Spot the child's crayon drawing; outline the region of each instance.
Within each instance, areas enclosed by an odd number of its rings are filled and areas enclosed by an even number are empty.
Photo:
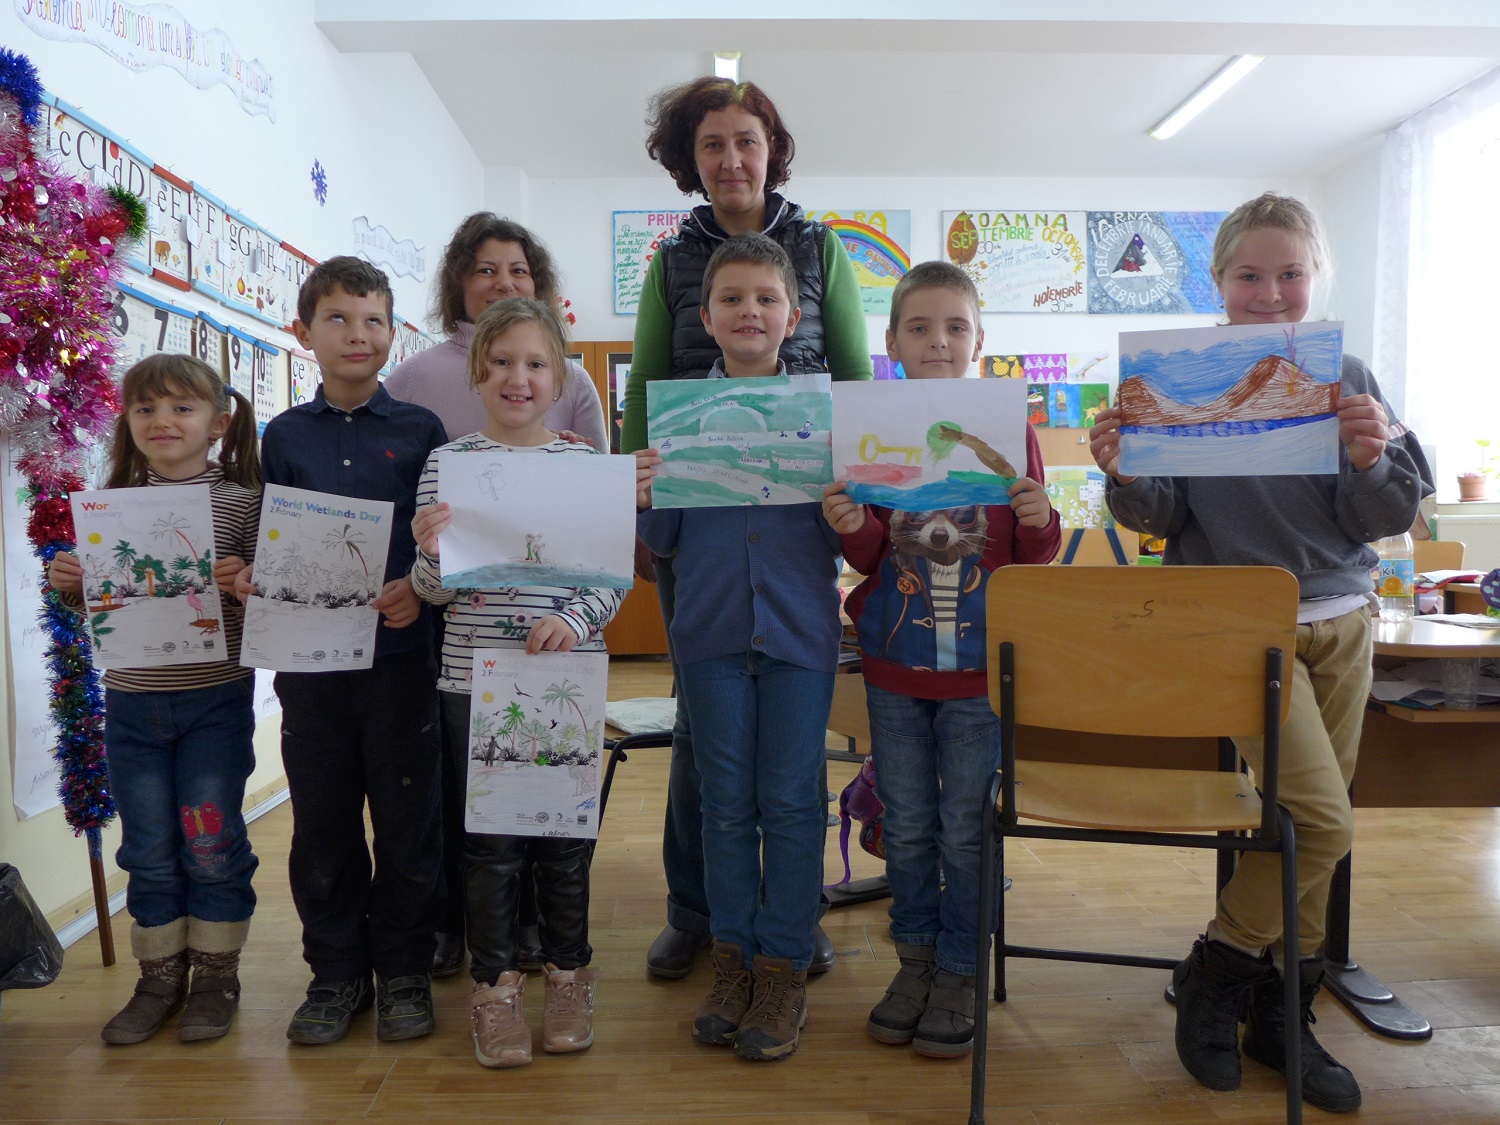
[[[1093,466],[1064,466],[1055,468],[1048,466],[1046,474],[1046,490],[1053,507],[1059,512],[1061,526],[1066,529],[1083,528],[1108,528],[1114,526],[1114,521],[1105,503],[1105,475]]]
[[[942,212],[945,258],[967,272],[977,287],[983,312],[1080,313],[1088,311],[1086,288],[1086,211],[972,210]]]
[[[449,589],[515,586],[600,587],[627,589],[634,584],[635,466],[634,456],[446,449],[438,453],[438,499],[452,508],[452,524],[439,536],[442,586]]]
[[[1338,422],[1336,412],[1342,366],[1342,323],[1334,322],[1196,328],[1120,334],[1121,475],[1234,476],[1325,474],[1338,471]]]
[[[809,209],[806,217],[823,223],[838,236],[853,266],[861,291],[863,311],[867,315],[883,315],[889,312],[892,293],[898,281],[910,269],[911,215],[910,210],[891,210],[847,208],[835,210]]]
[[[833,413],[828,374],[791,378],[780,377],[694,380],[656,380],[647,384],[649,442],[664,459],[652,486],[654,508],[673,508],[792,504],[821,500],[822,488],[833,480],[830,433]]]
[[[833,388],[834,410],[833,452],[836,478],[847,481],[851,499],[904,511],[925,511],[975,504],[994,505],[1009,504],[1008,488],[1026,471],[1027,385],[1016,379],[975,380],[959,379],[882,383],[841,383]]]
[[[465,825],[469,832],[597,838],[608,655],[602,652],[547,652],[531,655],[519,648],[474,650]]]
[[[223,661],[223,618],[219,592],[213,580],[214,538],[210,488],[206,485],[147,487],[74,492],[70,496],[83,575],[84,608],[97,663],[103,668],[148,667]]]
[[[1216,232],[1227,212],[1148,212],[1087,212],[1087,243],[1089,259],[1088,313],[1211,313],[1218,310],[1218,295],[1209,269]]]

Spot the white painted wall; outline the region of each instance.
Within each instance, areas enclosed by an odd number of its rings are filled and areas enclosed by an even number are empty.
[[[482,206],[484,171],[417,66],[408,55],[339,55],[314,24],[312,5],[299,0],[268,0],[253,6],[174,0],[174,6],[196,24],[221,27],[244,56],[261,60],[274,80],[277,121],[245,114],[226,86],[199,91],[166,67],[133,74],[92,45],[46,41],[20,21],[13,4],[0,5],[0,43],[31,58],[48,89],[174,172],[201,185],[274,234],[320,260],[352,250],[351,220],[361,215],[428,249],[429,275],[457,217]],[[19,823],[13,812],[9,755],[0,764],[0,857],[20,868],[41,909],[53,913],[89,888],[85,847],[69,831],[58,808]],[[256,742],[260,766],[250,783],[251,792],[282,774],[273,720],[267,720]],[[393,278],[397,314],[420,324],[428,303],[428,282]],[[291,340],[219,306],[213,314],[284,345]],[[327,206],[317,204],[309,173],[316,158],[329,172]],[[0,695],[0,728],[14,745],[10,687]],[[105,834],[108,871],[118,839],[117,825]],[[0,575],[0,588],[31,580],[29,575]],[[153,288],[137,275],[129,283]]]
[[[1380,143],[1373,142],[1359,153],[1321,178],[1309,200],[1324,225],[1333,258],[1333,277],[1325,300],[1328,314],[1345,322],[1345,351],[1369,361],[1373,358],[1376,252],[1380,197]],[[1405,411],[1405,387],[1377,373],[1383,392],[1399,414]]]

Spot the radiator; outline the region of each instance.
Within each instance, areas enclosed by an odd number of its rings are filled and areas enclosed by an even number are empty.
[[[1442,504],[1434,518],[1435,538],[1442,540],[1459,540],[1465,544],[1464,568],[1485,571],[1500,567],[1500,512],[1473,513],[1451,512],[1444,510],[1458,506]]]

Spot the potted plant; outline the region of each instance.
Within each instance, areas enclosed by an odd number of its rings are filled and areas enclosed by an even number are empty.
[[[1491,440],[1487,438],[1478,438],[1475,442],[1480,452],[1479,466],[1477,470],[1466,471],[1457,475],[1460,501],[1484,500],[1489,498],[1491,479],[1496,475],[1496,469],[1488,464],[1488,449]]]

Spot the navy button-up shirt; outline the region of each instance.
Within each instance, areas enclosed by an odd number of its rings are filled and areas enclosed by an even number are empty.
[[[379,386],[368,401],[349,412],[329,405],[320,385],[312,401],[287,410],[269,422],[261,440],[262,475],[265,483],[318,491],[351,498],[393,502],[394,510],[384,582],[408,575],[416,555],[411,529],[418,483],[429,453],[448,440],[440,418],[425,408],[393,399]],[[403,629],[390,629],[382,617],[375,648],[377,657],[431,643],[431,618],[425,602],[418,620]]]

